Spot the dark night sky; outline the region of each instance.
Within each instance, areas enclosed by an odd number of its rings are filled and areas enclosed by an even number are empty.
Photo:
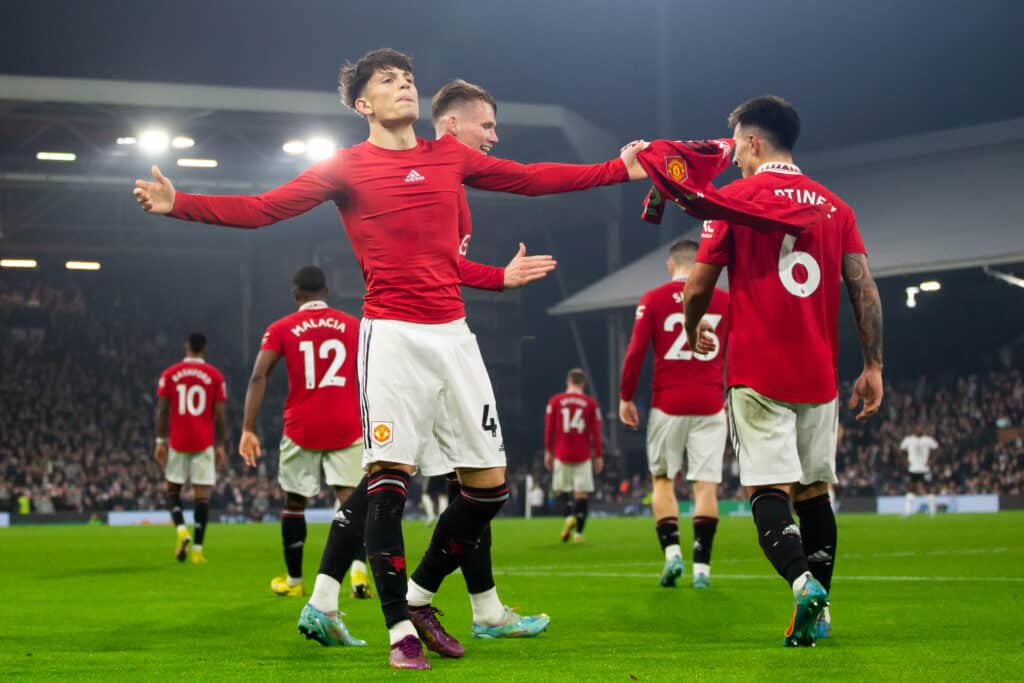
[[[339,64],[377,46],[391,46],[414,54],[423,95],[456,75],[485,84],[499,99],[564,104],[593,119],[623,139],[669,133],[675,137],[703,137],[724,132],[724,115],[742,99],[769,91],[787,97],[801,109],[805,134],[798,152],[1024,115],[1024,89],[1019,88],[1024,52],[1018,29],[1024,24],[1024,3],[995,0],[914,0],[858,2],[639,0],[629,2],[545,0],[382,1],[378,2],[235,0],[128,1],[4,0],[0,25],[0,72],[7,73],[330,90]],[[656,58],[659,25],[668,27],[669,83],[672,91],[671,130],[658,131],[655,104],[662,83]],[[668,6],[666,22],[659,21],[659,6]]]

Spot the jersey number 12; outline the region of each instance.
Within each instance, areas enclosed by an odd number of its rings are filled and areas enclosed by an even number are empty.
[[[299,348],[303,355],[304,361],[305,389],[313,389],[334,386],[345,386],[347,378],[338,376],[346,356],[346,350],[343,343],[337,339],[328,339],[320,344],[315,355],[314,350],[314,342],[307,340],[299,343]],[[316,380],[315,363],[314,355],[322,359],[332,358],[331,363],[318,384]]]

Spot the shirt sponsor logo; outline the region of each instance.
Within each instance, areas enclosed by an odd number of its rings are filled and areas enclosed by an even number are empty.
[[[393,440],[393,423],[389,421],[382,421],[378,422],[373,422],[371,426],[371,433],[374,443],[381,446],[390,444]]]
[[[426,178],[414,169],[412,169],[405,178],[405,182],[407,183],[424,181]]]
[[[666,170],[670,178],[676,182],[682,182],[687,177],[686,167],[682,157],[676,156],[668,156],[666,159]]]

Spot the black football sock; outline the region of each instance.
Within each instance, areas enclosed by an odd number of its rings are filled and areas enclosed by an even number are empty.
[[[354,560],[359,559],[366,561],[365,541],[367,509],[367,493],[368,477],[364,477],[336,513],[331,523],[326,544],[322,556],[318,573],[327,575],[342,583],[346,573]]]
[[[576,524],[575,529],[577,533],[582,534],[587,520],[589,505],[588,499],[575,499],[575,512]]]
[[[656,531],[663,552],[668,547],[674,545],[678,546],[680,542],[679,527],[678,517],[665,517],[658,520],[656,524]]]
[[[559,500],[563,505],[564,512],[562,516],[566,517],[574,516],[574,510],[572,494],[570,493],[563,493],[559,495]]]
[[[482,533],[477,545],[465,553],[461,566],[469,595],[475,595],[489,590],[495,587],[492,570],[491,545],[491,526],[489,523]]]
[[[169,492],[168,497],[172,521],[176,527],[185,525],[181,495],[180,490]]]
[[[758,534],[760,544],[766,556],[778,573],[791,584],[799,577],[809,570],[801,539],[800,531],[793,520],[790,511],[788,494],[779,489],[769,488],[756,491],[751,497],[751,507]]]
[[[478,546],[483,532],[508,498],[508,483],[496,487],[480,488],[463,486],[459,497],[451,502],[439,518],[426,553],[413,574],[413,581],[428,592],[436,593],[445,577],[461,565],[466,555]]]
[[[830,592],[837,541],[837,529],[835,517],[828,494],[824,494],[794,503],[794,508],[799,518],[803,546],[810,571],[826,590]]]
[[[390,628],[409,617],[406,598],[407,588],[406,561],[402,528],[402,519],[406,502],[409,474],[397,469],[384,469],[367,477],[366,547],[369,563],[380,599],[386,626]]]
[[[203,545],[204,539],[209,517],[209,503],[208,498],[195,498],[194,521],[194,537],[195,545],[199,546]]]
[[[713,517],[699,516],[693,518],[694,541],[693,550],[693,563],[710,565],[713,540],[717,527],[718,519]]]
[[[303,549],[307,534],[307,528],[304,510],[285,507],[281,514],[281,532],[284,555],[288,576],[292,578],[301,578],[303,569],[302,565]]]

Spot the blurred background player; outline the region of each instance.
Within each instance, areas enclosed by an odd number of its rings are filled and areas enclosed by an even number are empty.
[[[841,279],[847,285],[865,361],[848,406],[853,410],[862,398],[861,422],[876,414],[882,399],[882,309],[853,211],[828,189],[805,176],[793,161],[792,151],[801,130],[796,108],[781,98],[765,95],[740,104],[728,117],[735,141],[734,161],[743,177],[722,189],[723,194],[750,199],[764,192],[823,209],[822,219],[798,236],[776,232],[762,232],[721,221],[705,222],[696,264],[685,289],[686,334],[692,349],[710,352],[708,309],[722,267],[728,267],[730,290],[730,331],[727,351],[728,397],[733,443],[739,461],[741,483],[748,488],[759,541],[767,558],[792,587],[795,608],[784,639],[785,646],[814,645],[816,637],[832,633],[827,610],[837,541],[836,521],[828,496],[828,483],[834,483],[838,416],[838,315]],[[795,524],[790,511],[791,498],[801,526]]]
[[[181,489],[186,482],[191,482],[194,501],[194,541],[190,558],[193,563],[206,563],[203,546],[209,515],[209,493],[216,480],[215,469],[224,463],[226,383],[221,371],[205,361],[206,336],[195,332],[186,338],[184,359],[163,371],[158,381],[155,460],[165,466],[172,520],[177,532],[176,559],[184,562],[193,539],[188,533],[182,510]]]
[[[303,596],[303,550],[307,534],[305,511],[307,500],[319,494],[321,466],[326,483],[334,488],[340,508],[362,478],[362,432],[358,401],[358,385],[354,373],[359,320],[327,305],[328,290],[323,270],[313,265],[303,267],[293,275],[292,295],[299,310],[272,323],[265,331],[248,385],[239,451],[246,463],[254,467],[261,452],[256,426],[269,374],[283,356],[288,374],[288,394],[284,409],[284,432],[280,443],[278,479],[285,496],[281,525],[286,574],[272,579],[271,590],[281,596]],[[338,588],[346,568],[325,567],[317,579],[322,593],[327,584],[335,599],[325,614],[336,612]],[[354,598],[369,597],[365,562],[357,559],[352,565],[351,583]]]
[[[421,495],[421,504],[423,508],[427,525],[431,525],[435,523],[438,514],[444,511],[448,504],[448,495],[449,479],[445,474],[440,476],[421,477],[422,490]]]
[[[492,541],[491,524],[486,525],[477,544],[465,549],[460,566],[470,599],[473,617],[472,634],[478,638],[529,637],[537,635],[547,629],[550,619],[545,613],[523,616],[501,602],[493,576],[491,551]],[[432,118],[437,139],[450,135],[463,144],[487,154],[498,142],[496,115],[497,103],[487,90],[458,78],[442,86],[432,99]],[[520,242],[518,252],[504,269],[477,263],[466,258],[473,227],[465,190],[461,187],[459,231],[460,271],[463,285],[481,289],[498,290],[518,288],[543,277],[557,265],[550,255],[527,256],[525,246]],[[429,477],[424,497],[425,505],[431,502],[432,488],[443,482],[447,488],[445,494],[436,491],[437,513],[441,514],[449,501],[457,500],[462,494],[458,478],[453,470],[444,477]],[[417,570],[410,579],[407,597],[410,607],[421,609],[431,605],[436,588],[429,577],[423,577]]]
[[[900,450],[907,452],[908,464],[908,479],[904,505],[904,513],[907,517],[915,512],[916,495],[927,495],[927,502],[929,514],[933,516],[936,514],[936,501],[934,491],[929,491],[931,475],[930,477],[929,460],[931,451],[938,449],[939,445],[933,437],[927,434],[923,424],[918,424],[913,434],[904,437],[900,444]]]
[[[572,536],[573,543],[581,543],[588,514],[588,496],[594,489],[594,474],[602,471],[604,465],[602,452],[600,408],[596,400],[585,394],[586,374],[580,369],[571,369],[567,375],[565,391],[551,397],[547,403],[545,425],[545,467],[553,472],[552,489],[564,505],[565,521],[560,537],[564,543]]]
[[[724,407],[724,346],[728,333],[728,294],[716,287],[706,317],[717,345],[711,353],[695,353],[686,343],[682,306],[686,281],[693,267],[699,244],[690,239],[678,239],[669,247],[666,267],[671,278],[669,282],[647,292],[640,299],[630,342],[625,355],[620,386],[619,416],[623,423],[635,430],[640,424],[634,397],[647,346],[653,346],[654,358],[651,407],[647,428],[647,457],[653,482],[652,507],[657,533],[666,560],[660,581],[663,587],[673,587],[684,570],[679,537],[679,509],[673,481],[681,469],[685,452],[687,467],[686,479],[693,483],[693,587],[702,588],[709,586],[712,545],[718,521],[717,485],[721,482],[723,458],[728,431]]]

